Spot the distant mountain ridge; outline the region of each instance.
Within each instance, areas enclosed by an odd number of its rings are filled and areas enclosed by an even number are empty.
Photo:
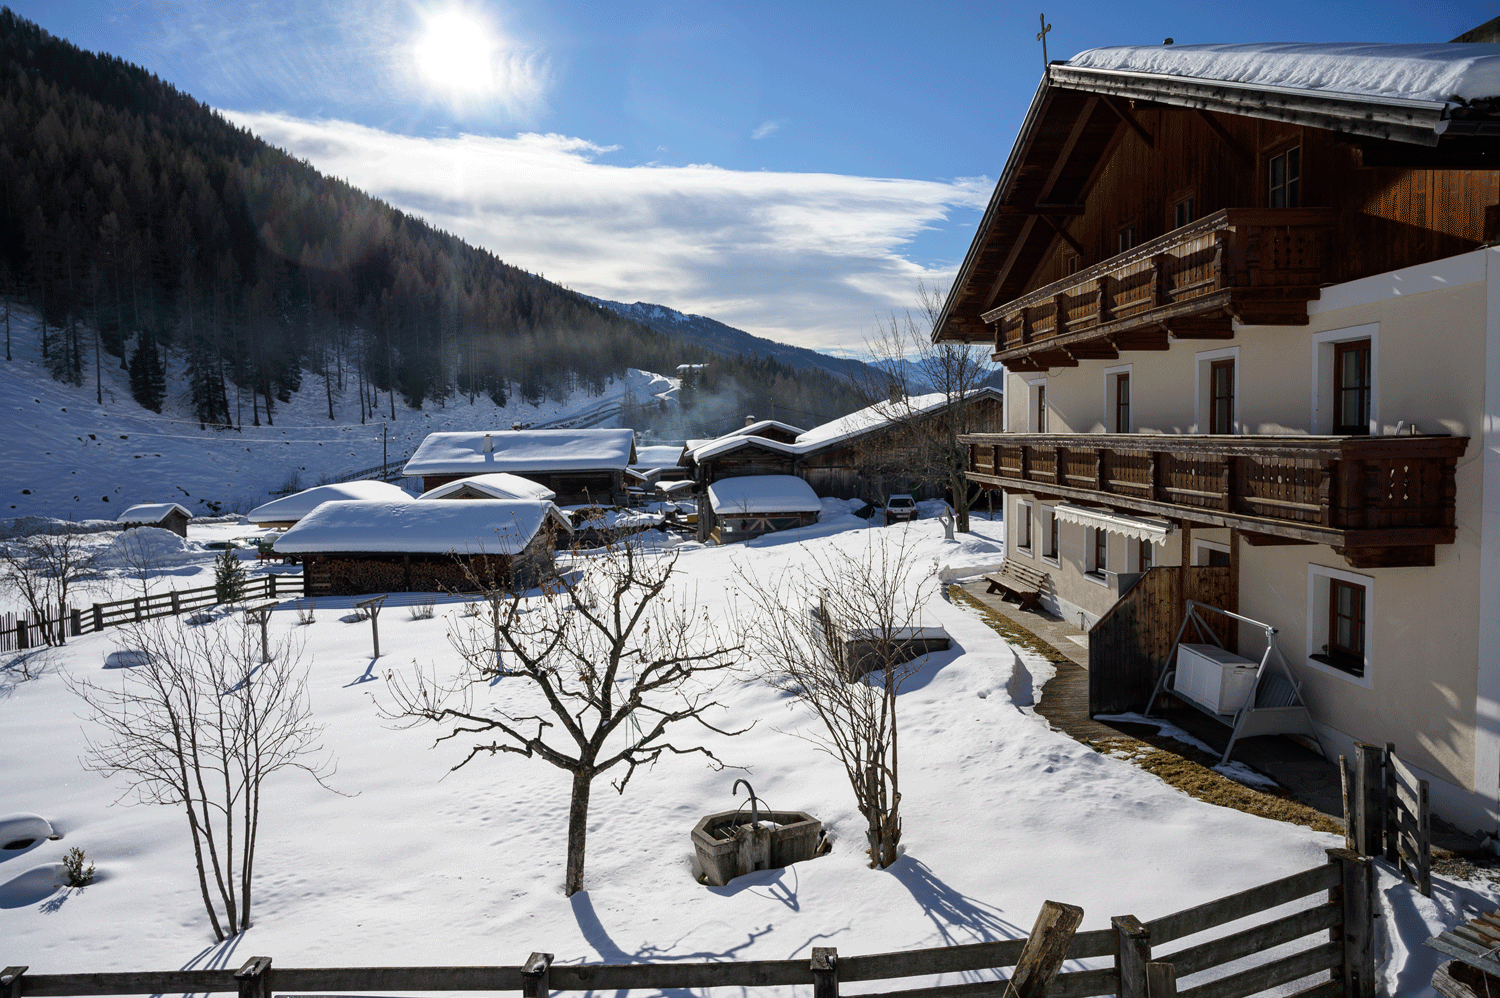
[[[794,369],[817,369],[862,384],[879,374],[874,367],[856,360],[835,357],[806,348],[790,345],[754,335],[706,316],[684,313],[663,305],[641,302],[627,304],[584,295],[589,301],[668,336],[695,344],[716,354],[727,357],[750,354],[773,359]]]

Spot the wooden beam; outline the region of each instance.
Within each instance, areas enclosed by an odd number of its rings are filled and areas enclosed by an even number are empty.
[[[1252,547],[1289,546],[1296,545],[1309,545],[1314,542],[1301,539],[1282,537],[1255,532],[1241,531],[1240,535],[1246,544]]]
[[[1082,908],[1049,900],[1045,902],[1013,972],[1006,993],[1015,998],[1043,998],[1056,978],[1066,954],[1067,949],[1084,915]]]
[[[1048,214],[1037,215],[1049,226],[1082,257],[1086,255],[1085,249],[1066,229],[1058,219]]]
[[[1236,140],[1211,113],[1201,108],[1192,108],[1205,123],[1210,130],[1235,157],[1247,168],[1253,168],[1255,160],[1253,155]]]
[[[1174,339],[1228,339],[1234,336],[1233,321],[1227,313],[1221,312],[1200,316],[1190,316],[1169,320],[1166,324],[1168,330]]]
[[[996,210],[998,214],[1007,215],[1040,215],[1063,216],[1081,216],[1085,214],[1088,206],[1081,204],[1050,204],[1038,203],[1030,205],[999,205]]]
[[[992,307],[1001,289],[1018,259],[1022,249],[1029,238],[1037,216],[1029,215],[1025,220],[1019,233],[987,294],[980,312],[986,312]]]
[[[1141,138],[1148,148],[1154,149],[1154,138],[1137,120],[1121,98],[1106,96],[1101,99],[1121,120],[1125,124]]]
[[[1332,548],[1353,568],[1431,567],[1435,565],[1435,545],[1393,545],[1391,546],[1337,547]]]

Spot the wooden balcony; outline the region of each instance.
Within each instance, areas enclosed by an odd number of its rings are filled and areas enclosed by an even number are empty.
[[[1468,437],[1404,436],[1252,436],[1114,434],[972,434],[960,438],[969,448],[969,479],[983,486],[1070,500],[1193,523],[1236,528],[1250,545],[1315,543],[1331,545],[1355,568],[1434,565],[1435,545],[1453,543],[1455,536],[1455,465],[1467,447]]]
[[[1244,324],[1306,325],[1306,305],[1331,278],[1330,257],[1326,244],[1337,214],[1331,209],[1224,209],[984,313],[981,318],[995,328],[995,359],[1016,372],[1078,365],[1079,360],[1116,358],[1122,350],[1167,350],[1171,339],[1230,338],[1234,319]]]

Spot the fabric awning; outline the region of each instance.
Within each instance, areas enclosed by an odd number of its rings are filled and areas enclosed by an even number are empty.
[[[1086,507],[1065,503],[1058,503],[1053,508],[1054,515],[1064,521],[1076,523],[1156,544],[1162,543],[1175,529],[1175,525],[1168,521],[1125,514],[1101,508]]]

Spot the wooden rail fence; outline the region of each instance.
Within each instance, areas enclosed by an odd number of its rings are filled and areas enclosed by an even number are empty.
[[[190,589],[169,591],[128,599],[94,604],[89,608],[70,608],[57,618],[39,618],[33,613],[0,615],[0,652],[23,651],[50,643],[49,638],[74,637],[111,627],[189,612],[215,605],[219,602],[214,585]],[[275,599],[279,591],[300,593],[301,575],[286,576],[278,587],[278,576],[272,574],[246,581],[243,599]]]
[[[0,970],[0,998],[63,998],[69,996],[236,992],[243,998],[272,998],[272,994],[314,994],[465,991],[520,992],[526,998],[544,998],[552,993],[812,985],[814,998],[837,998],[843,985],[968,972],[1013,970],[1007,979],[1019,998],[1148,998],[1243,998],[1314,977],[1322,978],[1295,991],[1296,998],[1373,998],[1375,992],[1373,936],[1374,878],[1370,860],[1344,850],[1329,850],[1326,864],[1148,922],[1124,915],[1112,920],[1112,928],[1052,937],[1057,950],[1039,957],[1044,969],[1038,974],[1038,950],[1047,950],[1045,907],[1031,938],[899,952],[841,957],[834,948],[816,948],[809,959],[624,965],[554,964],[550,954],[536,953],[521,966],[273,969],[270,957],[254,957],[238,969],[113,973],[27,974],[24,965]],[[1002,993],[994,979],[881,992],[872,998],[969,998]],[[1300,910],[1270,917],[1209,940],[1189,940],[1198,933],[1259,916],[1295,902],[1304,902]],[[1111,966],[1054,973],[1059,962],[1113,957]]]
[[[1430,896],[1431,839],[1429,785],[1398,758],[1395,745],[1388,743],[1383,747],[1365,743],[1356,743],[1352,777],[1345,775],[1351,789],[1347,797],[1346,825],[1351,848],[1363,856],[1383,855],[1425,896]]]

